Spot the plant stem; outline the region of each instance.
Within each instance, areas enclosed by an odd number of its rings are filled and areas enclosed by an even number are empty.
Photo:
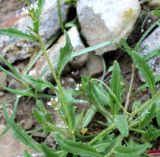
[[[125,106],[125,110],[127,111],[130,101],[131,92],[133,87],[134,77],[135,71],[135,67],[132,63],[132,71],[130,83],[129,90],[127,94],[127,96]]]
[[[89,144],[93,144],[99,140],[101,140],[103,138],[105,138],[103,137],[107,135],[105,134],[110,134],[108,133],[112,132],[113,129],[115,129],[115,124],[110,125],[108,128],[105,129],[101,132],[94,138],[89,142]]]
[[[42,39],[39,35],[38,37],[39,41],[41,49],[42,49],[46,60],[51,70],[51,72],[53,76],[58,87],[60,99],[62,104],[62,106],[64,110],[66,116],[67,122],[66,120],[64,121],[65,123],[68,127],[70,131],[72,137],[74,140],[74,131],[73,127],[72,118],[68,109],[68,108],[65,98],[63,91],[63,88],[59,79],[57,76],[56,72],[53,66],[48,54],[43,42],[42,43]]]

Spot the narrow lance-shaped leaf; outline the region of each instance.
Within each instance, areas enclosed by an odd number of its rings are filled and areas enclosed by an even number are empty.
[[[41,147],[43,151],[43,152],[45,155],[45,157],[59,157],[59,155],[54,152],[56,151],[47,146],[43,144],[42,143]]]
[[[155,85],[155,81],[153,73],[149,66],[146,62],[144,58],[136,53],[134,51],[132,54],[132,57],[134,61],[135,65],[136,65],[140,72],[141,73],[148,84],[150,89],[153,95],[155,92],[155,88],[156,90]]]
[[[107,92],[105,96],[103,92],[102,94],[102,90],[99,90],[101,89],[97,86],[99,85],[97,84],[93,81],[92,80],[89,84],[89,88],[92,99],[94,102],[95,103],[93,103],[99,112],[105,117],[110,119],[111,120],[112,118],[108,111],[106,109],[104,105],[104,101],[106,103],[106,107],[107,105],[108,98],[107,95],[108,97]]]
[[[140,123],[140,127],[143,128],[149,125],[149,124],[156,115],[156,104],[153,104],[150,109],[146,110],[145,113],[142,113],[143,118],[142,116],[142,121]]]
[[[69,140],[63,139],[58,135],[56,135],[56,140],[58,144],[59,144],[62,149],[69,153],[71,153],[75,155],[79,155],[85,157],[102,157],[102,155],[97,152],[96,149],[89,145],[90,144],[85,143],[77,142]]]
[[[43,7],[45,3],[45,0],[38,0],[37,5],[37,6],[36,12],[38,16],[39,18],[42,12],[43,8]]]
[[[65,33],[66,37],[66,43],[64,47],[60,49],[60,55],[58,61],[57,70],[58,76],[60,76],[62,71],[63,70],[65,65],[70,61],[72,57],[71,57],[73,49],[70,39],[67,33],[68,32]]]
[[[115,124],[118,129],[123,137],[127,137],[129,134],[128,128],[127,117],[124,115],[118,115],[115,120]]]
[[[116,155],[116,157],[138,157],[144,153],[147,149],[149,146],[149,144],[144,144],[138,145],[140,144],[130,143],[132,144],[128,144],[127,146],[117,146],[114,151]]]
[[[41,151],[41,149],[40,149],[35,141],[22,130],[20,126],[19,126],[15,123],[14,123],[13,119],[9,118],[8,114],[6,110],[6,106],[4,104],[3,108],[4,116],[7,123],[12,130],[14,134],[14,136],[20,140],[20,141],[29,146],[33,149],[37,151]]]
[[[3,35],[11,37],[20,38],[28,40],[35,41],[36,39],[36,37],[30,34],[28,34],[16,29],[17,28],[0,28],[0,35]]]
[[[111,79],[110,84],[111,89],[117,98],[120,103],[121,103],[122,88],[121,79],[121,73],[119,65],[117,61],[114,61],[113,70]],[[120,105],[116,102],[115,102],[114,98],[113,100],[111,96],[111,108],[112,114],[118,114],[118,113],[120,109]]]

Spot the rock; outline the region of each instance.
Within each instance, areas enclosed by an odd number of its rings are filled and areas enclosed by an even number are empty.
[[[140,5],[138,1],[139,0],[86,0],[78,0],[77,5],[77,11],[78,17],[80,24],[82,33],[89,45],[91,46],[101,42],[107,41],[111,41],[113,38],[118,43],[121,38],[127,38],[132,31],[132,30],[137,19],[140,13]],[[104,54],[106,52],[117,49],[115,45],[103,48],[96,50],[96,54],[100,55]]]
[[[153,0],[149,2],[149,6],[154,7],[160,7],[160,0]]]
[[[95,76],[101,73],[102,73],[103,69],[103,65],[102,61],[100,57],[94,54],[89,53],[91,54],[89,54],[89,58],[88,62],[87,62],[85,67],[80,70],[80,75],[85,76]]]
[[[54,134],[52,133],[50,133],[45,140],[44,143],[49,146],[55,149],[56,147],[56,142],[54,138]]]
[[[42,56],[36,64],[34,68],[30,73],[32,76],[37,77],[42,76],[43,73],[43,79],[45,79],[50,80],[51,78],[51,72],[46,61],[44,56]],[[52,46],[48,51],[49,56],[55,68],[56,68],[56,64],[58,60],[60,48],[64,46],[65,44],[65,36],[63,36],[65,35],[61,36],[57,43]],[[81,49],[85,48],[84,47],[84,45],[82,43],[81,39],[80,39],[78,31],[76,27],[72,27],[68,32],[68,34],[70,38],[74,51]]]
[[[76,87],[76,83],[74,79],[72,77],[66,76],[68,77],[63,77],[61,81],[64,88],[68,89],[72,88],[72,89]]]
[[[0,91],[0,97],[4,96],[6,94],[4,92]]]
[[[3,85],[1,86],[6,86],[7,84],[7,74],[3,73],[5,72],[0,71],[0,86]],[[4,89],[0,87],[0,90],[2,90]]]
[[[7,133],[0,138],[0,150],[1,154],[0,156],[3,157],[13,157],[18,156],[23,154],[26,149],[28,151],[31,152],[31,149],[30,149],[19,141],[20,140],[15,139],[15,138],[9,130]],[[1,134],[5,127],[4,125],[0,125],[0,134]]]
[[[82,66],[83,68],[83,66],[88,60],[88,53],[80,56],[74,57],[73,61],[70,62],[70,65],[72,70],[80,69]]]
[[[154,53],[152,52],[158,49],[160,49],[160,27],[159,27],[155,29],[143,42],[141,46],[142,48],[141,54],[144,56],[146,56],[152,53]],[[155,73],[156,74],[160,75],[160,56],[155,56],[157,57],[154,57],[148,61],[148,63],[151,68]]]
[[[8,37],[4,36],[0,36],[0,54],[7,57],[8,61],[12,63],[18,60],[20,60],[28,58],[39,49],[39,48],[38,44],[34,42],[34,43],[25,40],[19,39],[11,39]],[[46,1],[41,17],[40,33],[43,37],[44,40],[47,40],[57,32],[60,28],[58,20],[57,5],[57,1],[55,0],[49,1],[51,0],[46,0]],[[10,27],[14,27],[22,31],[27,32],[27,26],[32,26],[32,23],[30,17],[26,16],[18,15],[20,16],[13,17],[9,19],[10,24],[9,25],[7,21],[3,22],[5,23],[4,25],[0,25],[0,27],[8,27],[8,24]],[[63,3],[62,4],[62,12],[63,20],[65,20],[67,16],[68,9],[69,7]]]
[[[20,123],[23,129],[26,130],[30,130],[32,127],[34,123],[34,121],[32,117],[27,117],[27,118],[20,121]]]

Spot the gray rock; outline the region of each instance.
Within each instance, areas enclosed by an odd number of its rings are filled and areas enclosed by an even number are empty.
[[[140,5],[138,1],[139,0],[86,0],[78,0],[77,5],[77,12],[82,32],[85,38],[89,45],[94,45],[98,43],[106,41],[111,41],[113,38],[118,43],[121,38],[127,38],[133,29],[133,27],[140,13]],[[116,46],[110,46],[97,50],[96,53],[100,55],[101,55],[106,52],[117,49],[116,48]]]
[[[30,71],[30,74],[35,77],[38,77],[43,75],[42,79],[43,78],[49,80],[53,77],[51,77],[51,72],[46,61],[44,56],[42,56],[36,64],[34,68]],[[56,44],[53,45],[48,51],[49,56],[52,61],[53,64],[56,69],[56,64],[58,60],[60,48],[64,46],[65,44],[65,37],[66,36],[62,35]],[[68,34],[70,38],[74,51],[81,49],[85,48],[84,47],[84,46],[79,36],[79,35],[78,31],[76,27],[72,27],[68,32]]]
[[[12,63],[18,60],[20,60],[28,58],[39,49],[39,47],[37,43],[27,42],[29,41],[18,39],[9,39],[9,38],[4,36],[0,36],[0,54],[7,57],[8,61]],[[41,17],[40,34],[42,35],[44,40],[47,40],[59,30],[60,28],[58,20],[57,5],[57,1],[55,0],[49,1],[51,0],[46,0],[46,2]],[[27,26],[32,26],[32,22],[30,18],[31,17],[20,15],[20,19],[19,17],[16,22],[15,20],[12,26],[22,31],[27,32]],[[62,4],[62,12],[63,20],[65,20],[67,16],[68,9],[69,7],[63,3]],[[14,16],[13,19],[15,18]],[[12,22],[12,17],[11,20]]]
[[[80,75],[83,76],[95,76],[101,73],[102,73],[103,69],[103,64],[100,56],[98,56],[94,54],[89,54],[89,58],[88,62],[87,62],[85,67],[80,70]]]
[[[7,85],[7,74],[5,74],[5,73],[0,71],[0,86],[2,85],[5,86]],[[1,87],[0,88],[0,90],[3,90]]]
[[[56,142],[54,138],[54,134],[52,133],[50,133],[47,137],[44,142],[46,142],[44,143],[51,147],[55,149],[56,147]]]
[[[158,49],[160,49],[160,27],[159,27],[155,29],[143,42],[141,46],[142,48],[141,54],[144,56],[146,56],[150,54],[154,51]],[[148,61],[149,66],[150,66],[155,73],[156,74],[160,75],[160,56],[155,56],[157,57],[154,57]]]
[[[81,69],[79,68],[83,67],[83,65],[87,62],[89,57],[87,56],[89,56],[88,53],[83,55],[75,57],[74,57],[73,61],[70,62],[70,66],[72,70]]]

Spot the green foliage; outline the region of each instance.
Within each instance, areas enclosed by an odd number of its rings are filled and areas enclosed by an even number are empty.
[[[127,137],[129,134],[129,133],[128,129],[129,131],[128,126],[127,117],[124,115],[118,115],[117,117],[116,115],[115,124],[116,126],[120,132],[123,137]]]
[[[132,54],[133,60],[135,64],[138,68],[144,77],[149,86],[150,89],[153,95],[155,92],[155,87],[156,89],[155,85],[155,81],[152,70],[150,69],[148,65],[145,61],[143,57],[142,57],[136,53],[133,52]]]
[[[57,143],[59,144],[62,149],[69,153],[73,153],[75,155],[80,155],[86,157],[101,157],[103,156],[99,154],[93,147],[88,144],[83,143],[79,142],[75,142],[70,140],[66,140],[57,135],[56,138]]]
[[[73,47],[72,47],[70,39],[67,33],[65,33],[66,37],[66,43],[64,47],[60,49],[60,55],[58,60],[57,71],[58,76],[60,76],[62,71],[63,70],[65,65],[71,60],[72,50],[73,52]]]
[[[110,83],[111,89],[115,95],[119,103],[121,103],[121,99],[122,91],[123,91],[122,89],[121,74],[120,68],[118,63],[116,60],[113,65],[113,70],[111,79]],[[119,105],[111,95],[111,110],[113,115],[118,114],[119,111],[121,106],[119,106]]]
[[[47,145],[42,144],[41,147],[45,155],[45,157],[59,157],[58,153],[57,155],[56,152],[54,150],[49,147],[45,146]]]
[[[28,34],[16,29],[17,28],[0,28],[0,35],[3,35],[16,38],[20,38],[28,40],[35,41],[36,39],[36,38],[33,34],[29,33],[31,34]]]
[[[116,157],[137,157],[144,153],[147,149],[148,147],[149,149],[149,145],[147,144],[140,144],[130,143],[126,146],[117,146],[115,149],[115,151]]]

